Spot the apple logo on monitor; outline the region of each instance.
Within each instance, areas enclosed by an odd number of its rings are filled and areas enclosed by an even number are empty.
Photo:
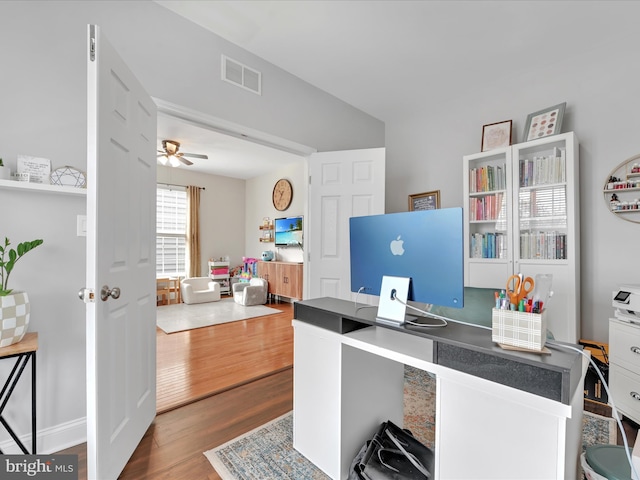
[[[390,249],[393,255],[399,255],[399,256],[403,255],[405,250],[404,251],[403,245],[404,241],[402,240],[401,239],[401,235],[398,235],[397,239],[391,241],[390,244]]]

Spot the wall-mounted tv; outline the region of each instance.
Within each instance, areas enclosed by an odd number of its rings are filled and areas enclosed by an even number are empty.
[[[303,216],[297,216],[295,217],[275,218],[275,247],[294,246],[298,246],[302,247],[303,243]]]

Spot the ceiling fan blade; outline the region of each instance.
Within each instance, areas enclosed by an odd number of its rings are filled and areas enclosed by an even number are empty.
[[[199,154],[187,153],[181,152],[182,156],[188,156],[194,158],[208,159],[208,156],[203,154]]]
[[[190,161],[185,158],[181,155],[175,157],[178,158],[178,160],[188,166],[193,165],[193,162]]]

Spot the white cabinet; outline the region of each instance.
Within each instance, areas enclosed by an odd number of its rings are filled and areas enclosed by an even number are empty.
[[[229,262],[221,261],[208,261],[209,271],[209,277],[213,280],[219,283],[221,288],[220,290],[221,294],[225,294],[229,295],[231,291],[229,269]]]
[[[579,337],[580,296],[579,283],[579,209],[578,142],[574,133],[566,133],[494,150],[465,156],[463,174],[465,241],[465,286],[504,289],[510,275],[519,273],[535,278],[535,274],[553,274],[553,294],[548,306],[549,328],[556,339],[576,343]]]
[[[611,318],[609,326],[609,381],[610,393],[619,411],[637,423],[640,423],[640,373],[640,347],[640,326]]]

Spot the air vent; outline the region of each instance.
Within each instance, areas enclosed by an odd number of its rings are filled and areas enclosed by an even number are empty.
[[[257,94],[261,96],[261,73],[223,55],[222,56],[222,79],[228,82]]]

